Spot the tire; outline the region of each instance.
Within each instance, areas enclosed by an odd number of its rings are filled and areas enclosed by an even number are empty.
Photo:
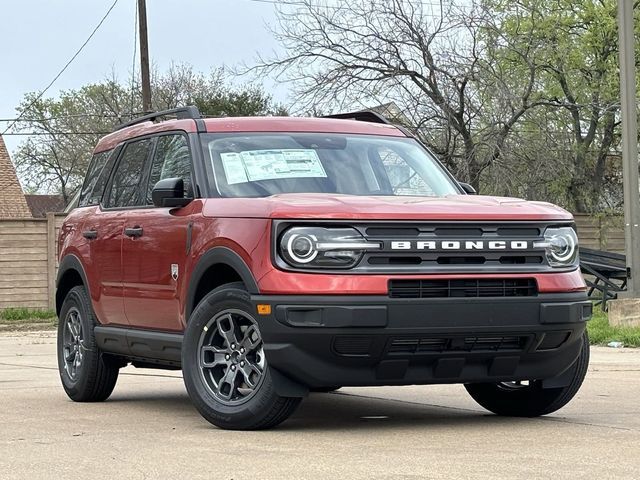
[[[102,352],[97,348],[94,331],[97,321],[85,288],[81,286],[76,286],[69,291],[65,298],[60,312],[57,339],[57,351],[59,374],[64,389],[69,398],[78,402],[97,402],[106,400],[112,393],[117,381],[120,363],[114,358]]]
[[[581,340],[582,346],[580,354],[573,367],[573,375],[569,384],[565,387],[543,389],[541,380],[531,381],[527,386],[506,382],[494,384],[485,383],[481,384],[466,384],[465,387],[473,399],[484,408],[500,416],[525,417],[535,417],[545,415],[556,411],[565,406],[575,396],[583,382],[588,368],[590,352],[588,335],[586,330]]]
[[[182,368],[185,385],[190,398],[198,411],[208,422],[223,429],[236,430],[255,430],[271,428],[286,420],[296,409],[302,399],[279,396],[276,392],[263,350],[263,345],[258,324],[254,317],[249,295],[242,283],[233,283],[216,288],[199,303],[189,320],[183,339],[182,356]]]

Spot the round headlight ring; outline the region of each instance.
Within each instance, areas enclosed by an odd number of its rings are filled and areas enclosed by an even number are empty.
[[[562,263],[566,263],[575,253],[575,247],[576,247],[574,239],[570,236],[566,236],[556,235],[549,240],[552,245],[550,251],[551,254],[555,260]],[[565,245],[559,245],[555,242],[561,242]],[[562,249],[562,253],[557,250]]]
[[[286,245],[287,253],[296,263],[305,264],[312,262],[318,254],[318,251],[315,246],[317,241],[313,236],[301,234],[293,234],[288,240]],[[307,252],[301,254],[297,253],[294,244],[303,245]]]

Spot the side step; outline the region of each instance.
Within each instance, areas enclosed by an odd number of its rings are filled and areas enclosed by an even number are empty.
[[[123,356],[128,358],[170,365],[179,365],[181,361],[181,350],[183,335],[178,333],[168,333],[155,331],[105,326],[96,326],[94,330],[96,341],[99,348],[104,352]]]

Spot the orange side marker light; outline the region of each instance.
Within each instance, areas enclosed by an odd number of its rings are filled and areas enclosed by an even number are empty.
[[[272,311],[271,305],[269,304],[258,304],[257,306],[257,310],[259,315],[270,315]]]

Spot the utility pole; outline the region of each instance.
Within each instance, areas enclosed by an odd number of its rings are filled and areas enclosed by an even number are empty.
[[[621,90],[622,150],[624,200],[626,261],[628,272],[627,290],[625,298],[640,298],[640,200],[638,158],[638,139],[636,94],[634,28],[634,0],[618,0],[619,48]]]
[[[146,5],[146,0],[138,0],[138,6],[139,29],[140,49],[141,75],[142,91],[143,111],[146,113],[152,112],[151,93],[149,62],[147,26]]]

